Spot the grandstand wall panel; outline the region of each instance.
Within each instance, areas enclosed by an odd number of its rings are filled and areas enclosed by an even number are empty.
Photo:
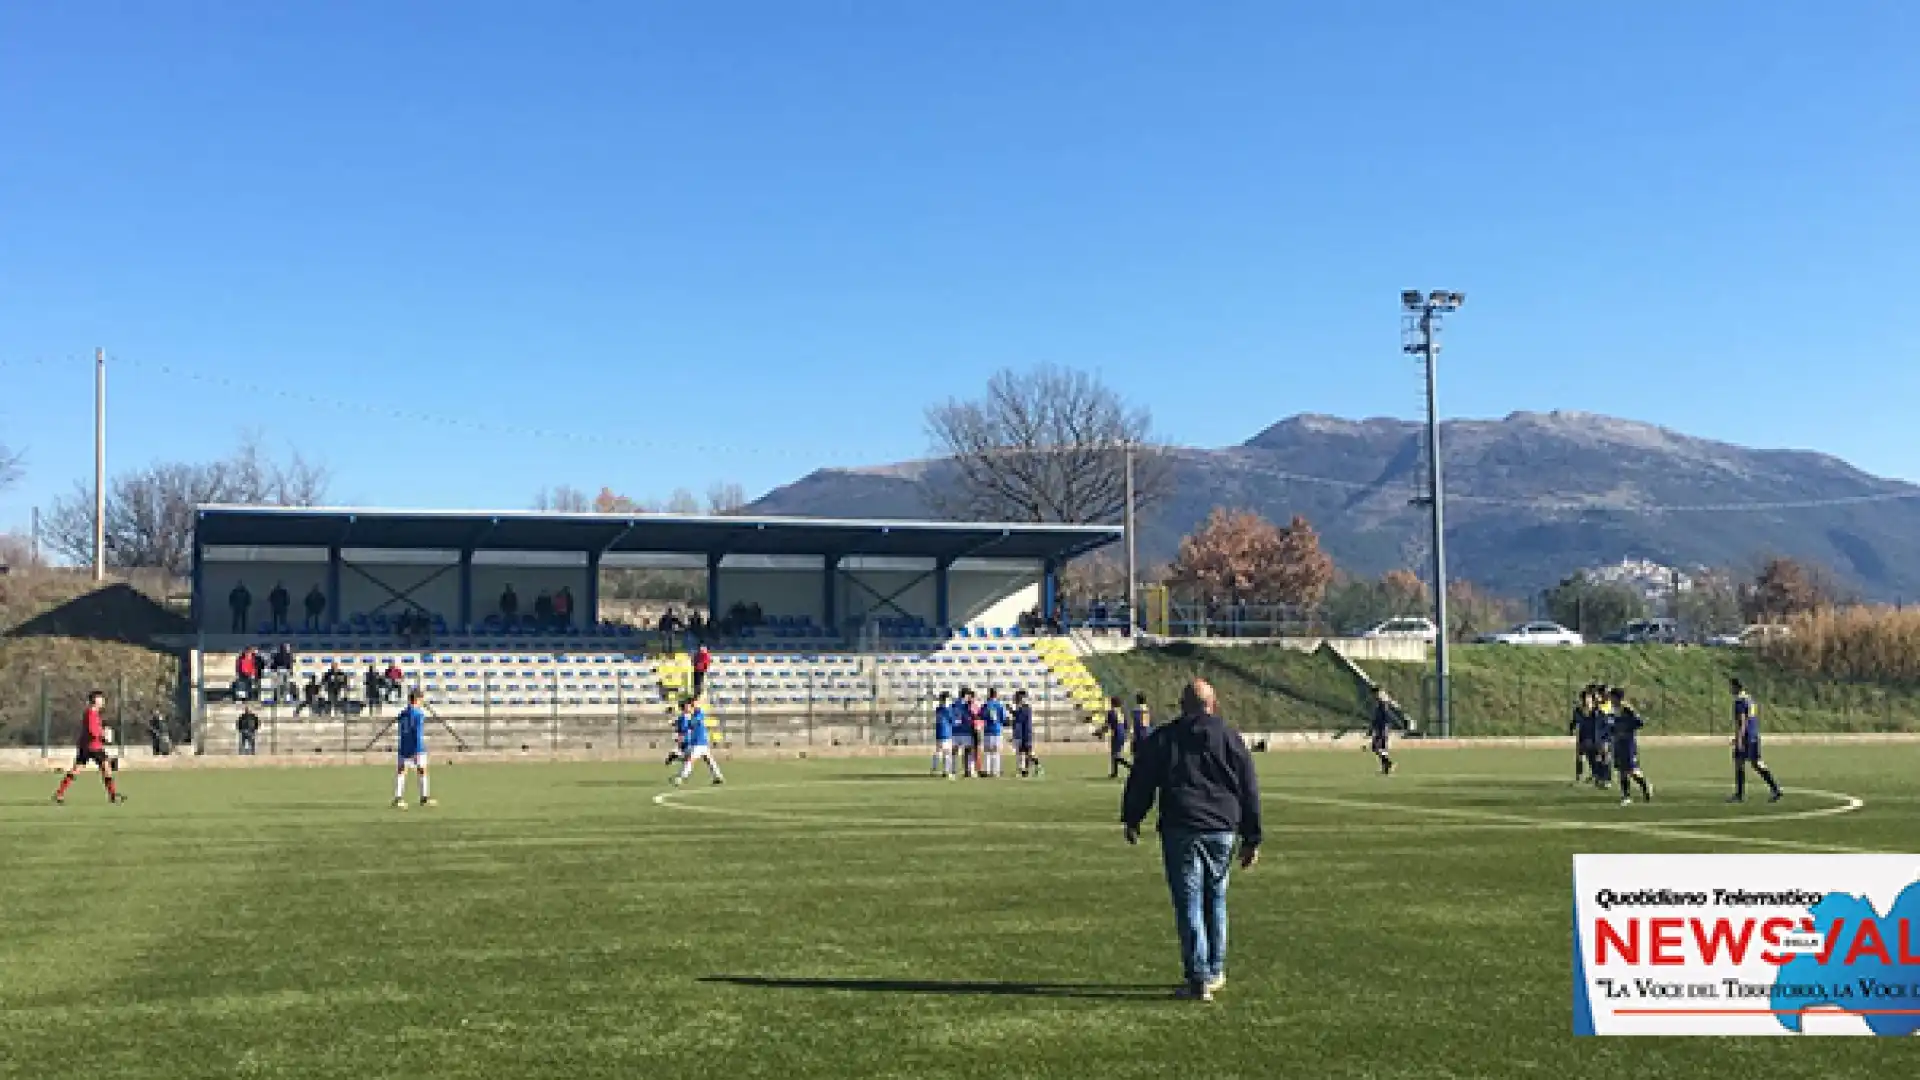
[[[949,574],[950,621],[955,624],[1007,627],[1017,625],[1022,615],[1038,607],[1040,598],[1039,569],[1029,570],[1016,564],[1011,569],[998,571],[952,569]]]
[[[518,599],[519,612],[522,617],[531,617],[535,600],[542,591],[554,594],[564,587],[571,589],[576,609],[574,624],[583,625],[592,616],[584,610],[588,595],[588,577],[584,561],[574,566],[528,565],[493,565],[483,561],[496,553],[477,552],[473,569],[473,622],[479,623],[499,612],[500,597],[510,583]],[[458,572],[452,575],[454,580],[453,607],[447,611],[450,621],[457,610]]]
[[[391,616],[410,609],[408,604],[395,598],[395,593],[403,594],[414,604],[451,619],[457,617],[460,580],[456,557],[438,556],[434,562],[411,560],[401,562],[369,552],[356,559],[345,552],[340,573],[340,614],[343,619],[379,611]]]
[[[720,607],[722,615],[735,604],[759,604],[765,616],[803,616],[816,624],[824,623],[824,599],[821,569],[782,569],[736,568],[723,565],[718,572]]]
[[[230,624],[229,596],[236,584],[244,583],[252,596],[251,621],[257,624],[269,619],[268,597],[276,583],[283,584],[291,596],[290,618],[297,623],[303,616],[302,602],[310,589],[317,584],[324,592],[326,588],[327,566],[323,563],[273,560],[256,562],[209,561],[203,564],[203,589],[206,608],[205,627],[209,632],[225,633]]]
[[[843,570],[836,584],[838,612],[842,620],[876,618],[916,617],[929,624],[937,623],[937,584],[930,564],[927,570],[876,569],[861,567]],[[882,603],[882,597],[891,597],[891,603]]]

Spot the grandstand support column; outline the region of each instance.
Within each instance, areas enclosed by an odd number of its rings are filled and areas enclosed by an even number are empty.
[[[458,619],[460,632],[465,633],[471,628],[473,620],[473,569],[474,549],[470,546],[461,548],[459,556],[459,582]]]
[[[328,551],[327,584],[327,605],[329,626],[339,626],[342,610],[340,597],[341,585],[342,549],[338,543],[329,546]]]
[[[601,550],[589,550],[587,559],[584,608],[578,614],[583,628],[591,627],[597,630],[600,620],[600,574],[602,554]]]
[[[838,581],[841,555],[833,554],[825,557],[823,564],[823,596],[822,601],[823,623],[829,634],[836,634],[840,628],[837,607]]]
[[[204,581],[204,549],[197,539],[198,531],[197,520],[200,515],[196,510],[196,536],[191,549],[191,569],[189,607],[190,620],[198,633],[206,614],[205,602],[203,597]]]
[[[950,623],[950,569],[952,562],[951,558],[941,557],[936,561],[935,574],[935,583],[936,627],[947,628]]]
[[[1057,600],[1057,584],[1059,565],[1055,559],[1046,559],[1043,565],[1041,596],[1042,613],[1043,619],[1052,620],[1056,616]]]
[[[721,614],[720,580],[719,576],[723,555],[717,552],[708,552],[707,557],[708,582],[707,589],[708,622],[718,619]]]

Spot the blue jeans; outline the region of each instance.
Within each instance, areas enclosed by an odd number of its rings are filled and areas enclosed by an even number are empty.
[[[1192,984],[1224,976],[1228,926],[1226,895],[1235,839],[1234,832],[1199,832],[1163,831],[1161,838],[1165,871],[1172,897],[1183,960],[1184,977]]]

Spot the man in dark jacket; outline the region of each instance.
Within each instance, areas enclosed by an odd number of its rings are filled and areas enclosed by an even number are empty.
[[[1177,918],[1186,984],[1179,990],[1179,997],[1207,1001],[1224,986],[1227,933],[1226,893],[1237,833],[1240,839],[1240,866],[1253,867],[1262,838],[1260,798],[1253,760],[1240,736],[1219,718],[1214,689],[1205,680],[1195,680],[1182,692],[1181,715],[1171,724],[1155,729],[1136,756],[1123,798],[1122,818],[1128,843],[1137,843],[1142,822],[1157,800],[1164,866]]]

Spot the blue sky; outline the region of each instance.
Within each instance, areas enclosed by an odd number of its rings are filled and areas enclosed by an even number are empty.
[[[222,453],[249,427],[334,469],[336,500],[382,505],[521,506],[552,482],[647,496],[734,479],[754,493],[815,468],[920,456],[927,402],[976,390],[995,369],[1044,361],[1089,368],[1152,408],[1163,436],[1185,444],[1230,444],[1293,412],[1413,416],[1420,406],[1418,370],[1398,353],[1397,292],[1407,286],[1466,290],[1443,366],[1443,411],[1461,417],[1568,406],[1623,415],[1739,442],[1826,449],[1879,473],[1920,479],[1908,415],[1920,392],[1910,315],[1920,271],[1920,5],[1901,3],[1218,3],[466,3],[19,3],[0,21],[0,439],[29,453],[27,479],[0,497],[0,527],[14,526],[91,470],[91,349],[112,356],[112,464]]]

